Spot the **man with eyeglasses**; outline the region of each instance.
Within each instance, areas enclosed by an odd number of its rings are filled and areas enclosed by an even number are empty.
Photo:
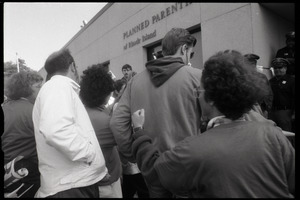
[[[111,128],[114,134],[120,152],[130,160],[135,162],[131,150],[133,138],[132,137],[131,114],[139,109],[144,108],[147,115],[145,122],[144,127],[149,130],[149,137],[151,137],[155,146],[162,152],[174,147],[176,143],[189,136],[200,134],[200,121],[201,111],[199,101],[195,98],[193,92],[196,87],[200,85],[200,79],[202,74],[202,70],[194,68],[189,65],[193,49],[196,43],[196,39],[187,30],[180,28],[172,28],[165,36],[162,41],[162,49],[163,57],[147,62],[145,70],[135,76],[129,81],[121,99],[111,119]],[[172,197],[173,195],[168,191],[161,190],[153,185],[148,185],[152,180],[146,180],[151,198],[156,197]],[[142,173],[144,169],[140,169]]]
[[[274,71],[275,76],[270,80],[270,84],[273,92],[273,102],[272,109],[270,117],[273,121],[275,121],[277,125],[286,131],[290,131],[295,132],[292,129],[292,122],[295,117],[295,79],[293,76],[286,74],[289,63],[287,59],[281,58],[276,58],[270,63]]]

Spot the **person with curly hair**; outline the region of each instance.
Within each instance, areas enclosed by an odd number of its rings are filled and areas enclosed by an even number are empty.
[[[11,192],[22,184],[25,183],[18,193],[20,194],[28,188],[30,189],[20,197],[24,198],[33,198],[40,185],[40,174],[38,168],[38,162],[32,117],[32,113],[34,102],[43,82],[43,77],[38,73],[34,71],[24,72],[26,71],[21,71],[21,72],[11,75],[7,82],[6,92],[8,99],[2,106],[4,117],[4,131],[1,137],[2,143],[2,150],[4,153],[4,164],[7,164],[18,156],[22,156],[24,157],[15,164],[15,169],[23,168],[24,167],[29,171],[29,175],[7,188],[4,192],[7,193]]]
[[[195,90],[195,97],[199,98],[203,114],[210,119],[206,131],[200,135],[188,137],[169,150],[160,154],[157,148],[152,143],[152,139],[147,135],[147,130],[142,128],[145,120],[145,113],[144,109],[137,110],[132,116],[133,125],[136,131],[133,135],[134,139],[132,150],[140,167],[148,180],[175,193],[182,191],[187,191],[190,197],[201,198],[293,198],[295,191],[295,150],[279,128],[267,122],[251,121],[245,120],[244,114],[250,111],[253,105],[267,91],[260,77],[255,75],[243,62],[243,57],[238,51],[227,50],[214,55],[205,62],[200,85]]]
[[[33,108],[33,118],[35,133],[36,144],[39,162],[39,168],[41,175],[41,186],[37,192],[35,197],[40,198],[99,198],[98,182],[102,180],[106,175],[108,171],[105,164],[105,160],[94,130],[87,112],[79,96],[80,86],[78,82],[79,79],[76,65],[73,57],[68,49],[62,49],[51,54],[46,60],[44,67],[47,73],[47,80],[40,91]]]
[[[121,163],[115,140],[112,132],[109,126],[110,118],[110,112],[105,106],[107,103],[114,90],[114,82],[111,76],[108,72],[101,64],[97,64],[87,68],[83,73],[81,79],[80,88],[81,86],[80,95],[81,99],[85,106],[96,134],[99,143],[105,159],[106,165],[108,169],[108,174],[106,178],[98,183],[99,190],[99,194],[101,198],[122,198],[122,193],[120,180],[121,174]]]

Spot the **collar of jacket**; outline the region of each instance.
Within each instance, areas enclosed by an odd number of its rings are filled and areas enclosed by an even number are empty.
[[[244,116],[243,116],[240,118],[236,120],[232,120],[228,118],[226,118],[223,114],[222,116],[218,116],[211,119],[208,123],[206,130],[208,130],[215,127],[223,124],[227,124],[231,123],[235,121],[246,121]]]
[[[80,85],[77,83],[72,79],[66,76],[60,75],[55,75],[49,80],[54,79],[61,79],[70,83],[70,84],[76,93],[79,94],[80,89]]]
[[[174,58],[175,57],[162,57],[162,58],[154,60],[152,60],[146,63],[146,67],[150,74],[151,80],[153,84],[157,87],[161,86],[164,82],[165,82],[179,69],[185,65],[182,59],[183,58],[178,57]]]

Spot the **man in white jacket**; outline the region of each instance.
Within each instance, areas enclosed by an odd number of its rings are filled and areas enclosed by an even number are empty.
[[[33,115],[34,129],[41,176],[41,186],[34,197],[68,198],[99,198],[97,183],[107,175],[107,171],[104,158],[93,128],[87,113],[78,95],[80,88],[78,84],[78,75],[74,60],[68,49],[52,53],[47,59],[44,67],[48,74],[47,77],[48,81],[44,84],[39,93],[35,102],[33,110]]]

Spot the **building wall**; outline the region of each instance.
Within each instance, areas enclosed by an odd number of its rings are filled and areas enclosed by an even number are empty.
[[[260,58],[257,63],[265,67],[270,67],[271,60],[275,58],[277,50],[285,46],[285,34],[290,31],[294,30],[294,25],[292,22],[285,19],[279,16],[267,9],[263,7],[258,4],[251,4],[253,35],[253,47],[250,52],[252,52],[260,56]]]
[[[110,70],[119,78],[123,76],[120,68],[126,63],[132,65],[134,71],[139,72],[145,69],[145,64],[147,61],[147,48],[151,45],[155,44],[161,41],[165,34],[173,27],[179,27],[188,29],[192,27],[198,27],[200,31],[194,34],[199,38],[195,48],[196,54],[192,61],[193,67],[203,68],[203,64],[207,59],[218,51],[228,49],[235,49],[244,54],[249,53],[257,53],[261,58],[257,63],[267,67],[275,54],[277,50],[285,45],[285,40],[284,36],[287,31],[293,30],[294,26],[288,21],[275,14],[257,3],[109,3],[84,27],[62,48],[69,48],[79,69],[80,76],[88,66],[109,61]],[[130,33],[137,25],[141,29],[135,33]],[[152,34],[153,37],[149,37],[144,40],[145,36]]]
[[[252,47],[252,35],[251,16],[250,3],[205,3],[201,5],[201,17],[203,20],[201,21],[203,58],[204,61],[217,52],[228,49],[234,49],[239,51],[243,53],[251,51]]]
[[[147,61],[146,47],[151,44],[161,40],[167,32],[173,27],[177,27],[188,28],[196,25],[200,23],[200,3],[113,3],[106,11],[71,42],[63,48],[69,48],[74,58],[76,63],[79,67],[79,74],[89,65],[110,61],[110,68],[117,78],[122,78],[121,67],[126,63],[133,66],[134,71],[139,72],[143,70]],[[143,23],[145,28],[131,35],[129,33],[130,30]],[[143,41],[143,37],[155,33],[154,37]],[[138,44],[129,46],[130,43],[138,42],[140,40]],[[177,10],[174,9],[176,6]]]

